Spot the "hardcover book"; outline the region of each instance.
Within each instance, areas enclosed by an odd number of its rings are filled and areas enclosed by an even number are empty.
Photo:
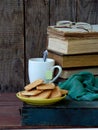
[[[53,51],[58,52],[64,54],[75,54],[90,53],[94,53],[98,52],[98,25],[93,25],[93,30],[92,32],[88,32],[84,30],[80,29],[76,29],[64,28],[57,28],[53,26],[49,26],[47,30],[48,36],[48,44],[47,49]]]
[[[88,53],[90,54],[85,54],[71,55],[62,55],[61,53],[57,53],[50,51],[48,53],[48,57],[51,58],[53,58],[55,60],[56,64],[58,64],[62,66],[62,68],[78,67],[84,67],[88,66],[86,67],[93,66],[98,66],[98,53],[93,53],[95,54],[90,53],[92,54]]]
[[[62,71],[61,76],[60,74],[60,78],[67,79],[68,78],[72,75],[78,73],[82,71],[86,71],[91,73],[95,76],[98,76],[98,66],[94,67],[83,67],[71,68],[67,69],[69,68],[64,68]]]

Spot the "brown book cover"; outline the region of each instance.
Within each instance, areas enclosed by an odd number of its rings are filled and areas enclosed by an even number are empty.
[[[98,53],[83,54],[71,55],[62,55],[61,53],[57,53],[50,51],[48,51],[48,56],[49,58],[53,58],[55,60],[56,64],[58,64],[62,66],[62,68],[79,67],[94,66],[98,66]]]
[[[83,67],[71,68],[67,69],[69,68],[63,68],[62,70],[62,74],[61,72],[60,78],[66,79],[70,77],[72,75],[80,72],[85,71],[92,73],[94,76],[98,76],[98,66],[94,67]]]

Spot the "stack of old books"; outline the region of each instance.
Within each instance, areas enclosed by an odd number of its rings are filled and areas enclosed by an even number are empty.
[[[48,52],[48,56],[51,58],[55,59],[56,63],[57,64],[61,65],[63,70],[61,75],[60,77],[65,79],[69,77],[71,75],[77,73],[81,71],[88,71],[94,74],[94,75],[98,75],[98,25],[90,25],[89,28],[85,26],[87,24],[85,23],[78,23],[80,24],[70,26],[65,24],[66,25],[60,26],[50,26],[47,28],[48,40],[48,47],[47,45]]]

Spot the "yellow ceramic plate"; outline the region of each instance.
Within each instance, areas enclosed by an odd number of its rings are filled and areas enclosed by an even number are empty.
[[[32,98],[23,97],[19,96],[19,91],[16,95],[20,100],[27,103],[27,104],[34,105],[50,105],[60,101],[66,97],[66,95],[63,96],[58,98],[46,99],[32,99],[34,98],[30,99]]]

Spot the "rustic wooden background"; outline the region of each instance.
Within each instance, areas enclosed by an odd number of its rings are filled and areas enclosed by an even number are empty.
[[[32,57],[42,57],[42,52],[46,49],[47,43],[47,26],[52,25],[54,25],[57,21],[62,20],[66,20],[87,22],[91,24],[98,24],[98,0],[0,0],[0,92],[16,92],[23,89],[24,85],[28,83],[28,76],[27,72],[28,64],[28,59]]]

